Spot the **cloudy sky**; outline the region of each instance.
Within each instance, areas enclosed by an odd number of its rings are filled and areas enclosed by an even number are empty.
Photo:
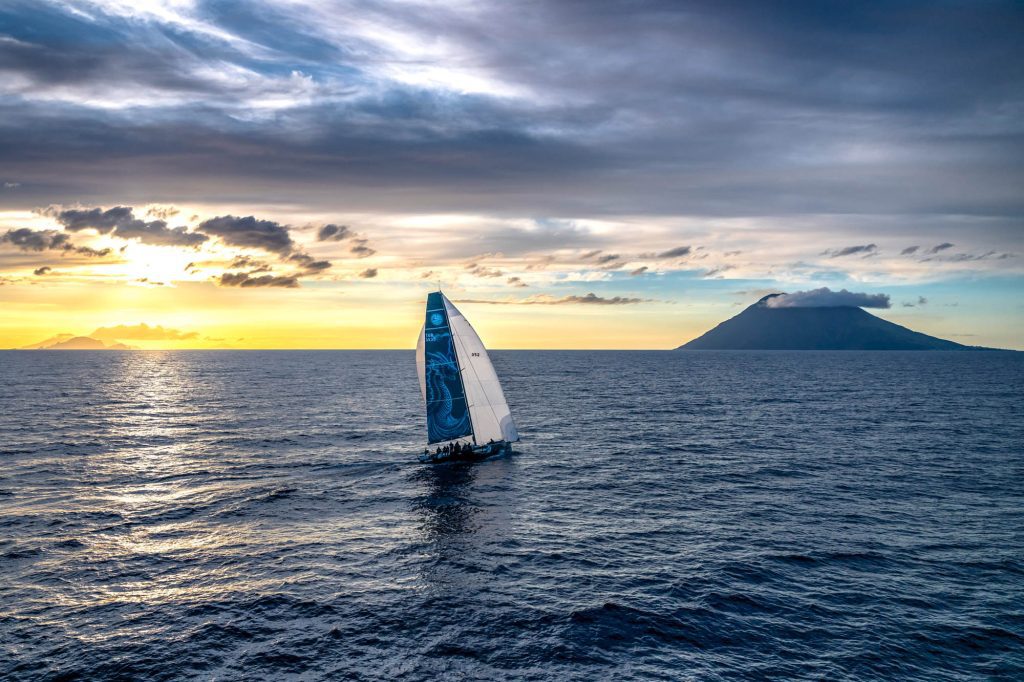
[[[887,303],[871,312],[915,329],[964,343],[1024,348],[1024,8],[1018,2],[782,3],[706,2],[259,0],[6,0],[0,11],[0,348],[25,345],[59,333],[89,334],[142,347],[410,347],[418,331],[425,294],[440,282],[492,347],[663,348],[680,345],[769,292],[841,291]]]

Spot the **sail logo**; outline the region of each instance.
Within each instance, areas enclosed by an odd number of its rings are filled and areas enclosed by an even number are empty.
[[[443,324],[444,320],[443,316],[439,313],[435,312],[430,315],[430,321],[433,326],[440,326]]]

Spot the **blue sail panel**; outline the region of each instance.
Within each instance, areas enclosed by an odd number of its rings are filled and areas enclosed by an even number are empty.
[[[472,435],[472,424],[451,330],[441,294],[433,293],[428,295],[424,335],[424,364],[428,442],[433,443],[451,440]]]

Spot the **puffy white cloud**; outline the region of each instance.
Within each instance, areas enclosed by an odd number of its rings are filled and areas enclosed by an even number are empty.
[[[851,292],[844,289],[833,291],[826,287],[817,289],[784,294],[767,299],[766,306],[773,308],[815,307],[848,307],[891,308],[890,295],[882,293],[872,294]]]

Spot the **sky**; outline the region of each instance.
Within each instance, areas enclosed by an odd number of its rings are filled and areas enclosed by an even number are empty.
[[[411,348],[419,331],[426,294],[440,285],[492,348],[673,348],[693,338],[771,292],[843,291],[876,302],[870,312],[922,332],[967,344],[1024,349],[1024,8],[1019,2],[721,2],[260,0],[7,0],[0,3],[0,348],[22,347],[59,334],[86,335],[143,348]]]

